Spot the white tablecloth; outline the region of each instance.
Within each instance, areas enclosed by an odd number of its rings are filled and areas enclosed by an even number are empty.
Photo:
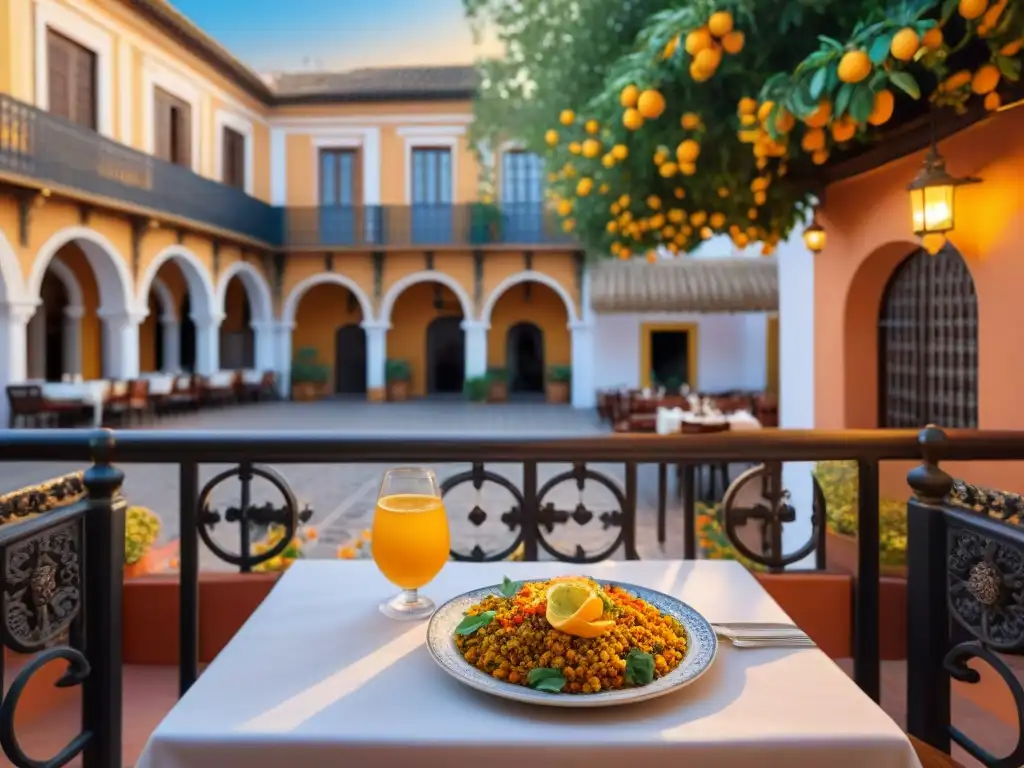
[[[253,369],[247,369],[242,371],[242,380],[245,385],[254,385],[258,384],[262,381],[263,373],[262,371]]]
[[[100,380],[91,380],[79,382],[46,382],[42,384],[42,392],[44,397],[51,400],[79,401],[93,408],[93,425],[97,427],[102,426],[104,400],[110,386],[108,381]]]
[[[651,702],[603,710],[566,710],[536,707],[500,700],[467,688],[436,667],[424,645],[426,623],[393,622],[378,613],[377,603],[395,592],[370,562],[301,561],[293,565],[265,601],[153,734],[136,768],[328,768],[448,768],[473,765],[488,768],[624,768],[632,765],[647,768],[792,768],[797,765],[836,768],[920,768],[910,744],[897,725],[818,649],[734,649],[725,642],[711,671],[687,689]],[[724,561],[670,562],[644,561],[575,566],[557,563],[449,563],[425,592],[440,603],[470,589],[499,582],[505,574],[514,579],[581,573],[644,585],[677,595],[715,621],[789,621],[785,614],[741,565]]]
[[[739,411],[729,414],[707,415],[697,415],[690,411],[685,411],[680,408],[668,408],[658,407],[656,414],[656,433],[661,434],[674,434],[680,431],[682,423],[710,425],[720,425],[728,423],[731,431],[739,431],[760,429],[762,425],[749,411]]]
[[[234,380],[235,375],[235,371],[220,371],[210,374],[207,378],[207,382],[210,387],[217,388],[227,388],[231,386]]]

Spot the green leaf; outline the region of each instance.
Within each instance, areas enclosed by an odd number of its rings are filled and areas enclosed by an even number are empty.
[[[889,74],[889,81],[896,87],[903,91],[914,99],[919,99],[921,95],[920,89],[916,81],[912,75],[904,71],[895,71]]]
[[[865,123],[873,110],[874,106],[874,95],[869,87],[862,85],[858,85],[855,89],[850,102],[850,115],[859,123]]]
[[[843,45],[838,41],[834,39],[824,35],[818,35],[818,40],[824,44],[827,45],[837,51],[843,51]]]
[[[501,595],[507,598],[512,598],[517,594],[521,587],[521,583],[519,582],[510,580],[506,575],[500,588]]]
[[[824,90],[827,80],[827,68],[822,68],[817,70],[811,79],[809,89],[809,94],[812,100],[817,101]]]
[[[632,649],[626,657],[626,666],[624,672],[624,678],[629,684],[639,686],[649,684],[654,678],[655,665],[653,656],[638,649]]]
[[[491,623],[495,617],[496,612],[492,610],[475,615],[466,616],[455,629],[455,633],[459,635],[469,635],[481,628]]]
[[[876,38],[869,49],[869,57],[873,64],[878,65],[882,64],[888,57],[893,38],[895,33],[888,33]]]
[[[945,24],[951,17],[959,4],[959,0],[945,0],[941,8],[940,19],[941,19],[940,23]]]
[[[836,96],[834,107],[834,116],[838,118],[845,114],[850,102],[855,86],[850,83],[844,83],[840,88]]]
[[[1008,80],[1016,82],[1020,78],[1021,68],[1021,61],[1017,59],[1013,59],[1005,56],[999,56],[996,60],[996,65],[1003,77]]]
[[[566,679],[560,670],[552,668],[538,667],[530,670],[527,676],[527,684],[536,690],[554,693],[561,692],[566,683]]]

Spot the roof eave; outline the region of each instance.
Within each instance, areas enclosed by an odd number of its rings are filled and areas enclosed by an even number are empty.
[[[475,99],[477,89],[452,89],[445,91],[409,91],[382,93],[349,94],[328,92],[318,93],[284,93],[275,95],[272,103],[276,106],[329,104],[364,103],[425,102],[464,101]]]

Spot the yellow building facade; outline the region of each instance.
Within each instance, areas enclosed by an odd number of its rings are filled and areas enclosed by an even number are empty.
[[[328,369],[327,391],[383,397],[387,360],[401,360],[410,368],[412,395],[461,391],[464,379],[507,368],[513,388],[536,390],[553,365],[573,368],[574,402],[590,401],[591,332],[582,255],[551,219],[542,202],[543,175],[540,161],[510,144],[477,154],[469,142],[475,75],[471,67],[402,68],[258,77],[161,0],[0,0],[0,384],[68,378],[129,380],[154,371],[274,370],[286,392],[293,359],[302,351]],[[481,194],[481,177],[493,180],[493,200]]]

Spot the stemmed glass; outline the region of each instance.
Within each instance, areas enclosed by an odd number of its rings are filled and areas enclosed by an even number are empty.
[[[390,618],[398,620],[417,620],[429,617],[435,609],[435,602],[417,592],[438,574],[449,556],[450,544],[448,521],[435,474],[430,469],[410,467],[388,470],[384,475],[378,497],[372,529],[372,553],[375,563],[388,580],[403,590],[398,595],[380,604],[380,611]]]

